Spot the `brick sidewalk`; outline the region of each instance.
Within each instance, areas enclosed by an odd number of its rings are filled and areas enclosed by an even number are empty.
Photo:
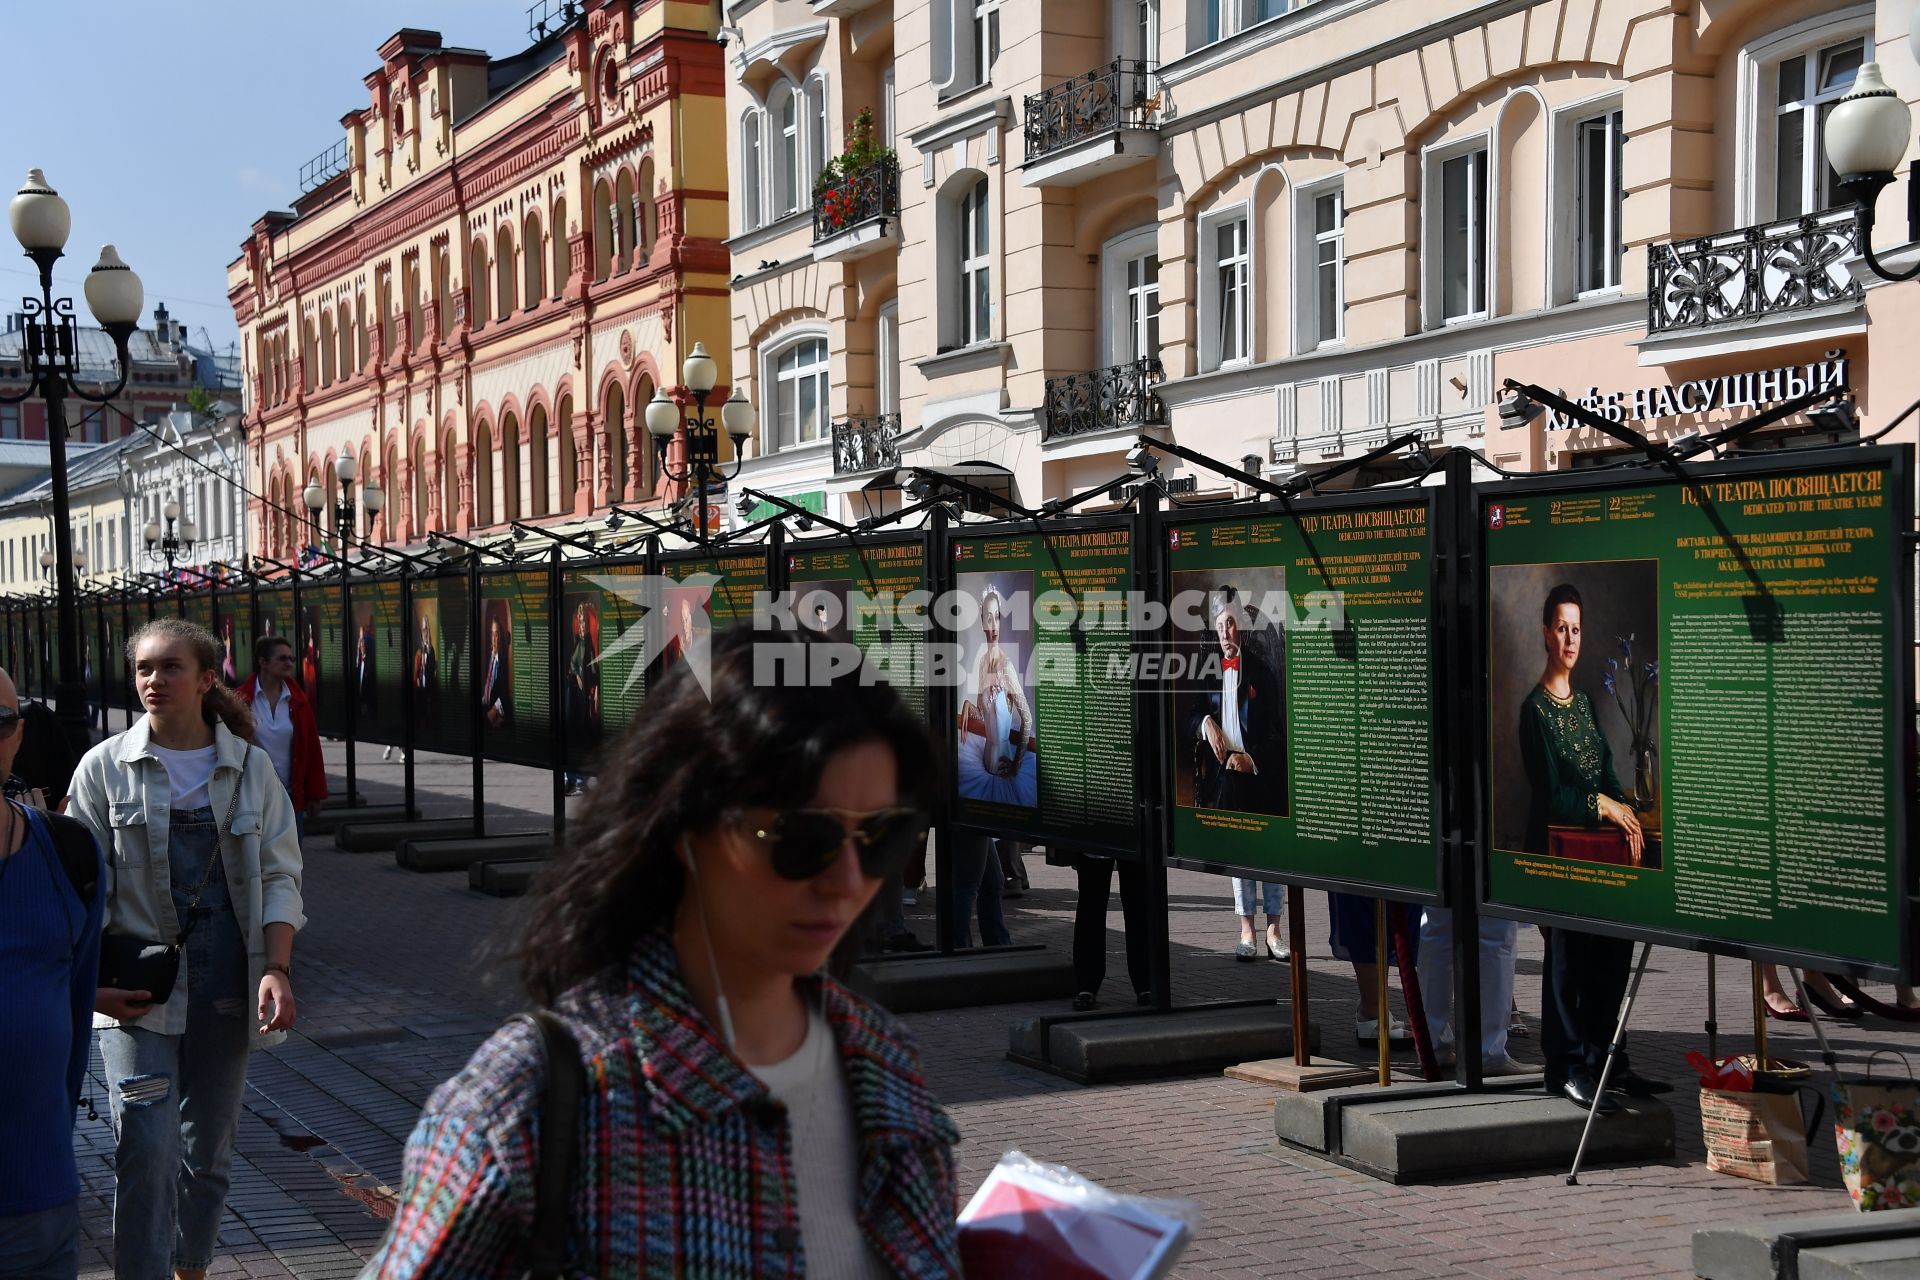
[[[1813,1186],[1771,1190],[1706,1171],[1696,1110],[1685,1087],[1675,1094],[1677,1159],[1657,1166],[1596,1169],[1572,1189],[1558,1172],[1432,1186],[1397,1188],[1275,1144],[1269,1090],[1216,1077],[1082,1089],[1005,1061],[1007,1024],[1052,1006],[1017,1004],[913,1016],[933,1087],[962,1128],[961,1169],[968,1192],[1008,1147],[1069,1165],[1115,1189],[1198,1201],[1206,1222],[1177,1274],[1184,1276],[1451,1276],[1504,1277],[1688,1275],[1690,1233],[1702,1225],[1845,1211],[1829,1128],[1815,1136]],[[520,1001],[505,957],[520,905],[470,892],[459,874],[422,875],[396,869],[389,854],[349,855],[318,838],[307,846],[307,927],[297,944],[301,1030],[252,1065],[216,1276],[350,1277],[378,1241],[406,1136],[424,1099]],[[1224,880],[1178,871],[1169,878],[1176,999],[1285,997],[1282,966],[1234,962],[1235,927]],[[1684,1051],[1705,1047],[1705,957],[1656,950],[1635,1015],[1636,1064],[1685,1085]],[[1367,1059],[1350,1034],[1357,996],[1351,968],[1327,957],[1324,894],[1308,894],[1311,1008],[1328,1056]],[[82,1275],[107,1275],[113,1148],[106,1122],[81,1120],[76,1139],[84,1182]],[[1072,873],[1027,858],[1033,891],[1007,905],[1015,940],[1066,950],[1074,897]],[[551,812],[547,774],[507,766],[488,767],[489,816],[508,828],[536,825]],[[422,756],[416,776],[429,817],[463,813],[467,761]],[[1747,967],[1720,961],[1722,1053],[1751,1048]],[[1844,1061],[1859,1065],[1875,1047],[1896,1047],[1920,1059],[1920,1033],[1872,1021],[1829,1031]],[[401,766],[363,748],[357,764],[362,788],[377,800],[398,799]],[[1539,1009],[1540,936],[1523,930],[1518,988],[1522,1009]],[[1127,990],[1115,893],[1106,997],[1118,1001]],[[1774,1023],[1777,1054],[1817,1059],[1809,1029]],[[923,938],[933,933],[926,904],[909,913]],[[336,789],[344,769],[339,746],[327,746]],[[1517,1039],[1516,1056],[1538,1060],[1534,1040]],[[104,1109],[96,1056],[94,1095]]]

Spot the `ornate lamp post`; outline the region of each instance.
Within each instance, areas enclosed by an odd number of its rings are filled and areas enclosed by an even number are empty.
[[[52,550],[43,550],[38,558],[43,577],[50,588],[55,584],[55,570],[56,559]]]
[[[724,472],[719,461],[716,422],[705,410],[717,378],[717,366],[699,341],[683,364],[683,383],[695,400],[695,412],[684,419],[687,442],[684,465],[676,471],[667,462],[670,443],[683,424],[682,410],[660,387],[645,411],[645,424],[654,441],[661,473],[677,483],[693,480],[697,491],[697,539],[707,542],[707,494],[740,472],[743,446],[753,427],[754,411],[737,384],[721,408],[720,423],[734,442],[733,470]]]
[[[1900,282],[1920,277],[1920,263],[1904,271],[1886,267],[1875,255],[1871,242],[1877,197],[1894,179],[1896,168],[1906,154],[1912,122],[1911,111],[1899,95],[1884,82],[1878,62],[1867,62],[1860,67],[1850,91],[1834,106],[1825,125],[1824,146],[1828,162],[1839,175],[1838,187],[1854,202],[1861,231],[1861,249],[1868,267],[1885,280]],[[1920,239],[1920,163],[1908,166],[1908,239]],[[1916,58],[1920,60],[1920,4],[1916,4],[1908,37]]]
[[[334,504],[334,526],[342,557],[357,539],[357,513],[353,487],[357,479],[357,461],[351,453],[342,453],[336,460],[334,466],[335,475],[340,485],[340,496]],[[316,541],[325,534],[321,514],[326,505],[326,494],[318,482],[312,482],[303,490],[303,501],[310,513],[316,532]],[[369,483],[363,486],[362,497],[368,517],[369,528],[384,505],[384,493],[378,486]]]
[[[177,584],[176,564],[192,546],[196,539],[196,531],[193,522],[181,519],[181,505],[177,499],[170,499],[163,505],[164,531],[159,521],[149,521],[143,531],[148,556],[156,563],[164,563],[168,580]]]
[[[65,449],[65,398],[70,395],[95,404],[107,403],[124,387],[131,365],[127,344],[137,325],[144,301],[142,284],[110,245],[104,247],[83,288],[89,309],[114,342],[116,380],[101,392],[87,392],[76,382],[80,369],[79,341],[72,299],[52,297],[52,274],[70,232],[70,210],[36,167],[9,204],[9,222],[15,237],[39,271],[40,295],[23,298],[26,326],[22,350],[27,387],[17,396],[0,396],[0,403],[17,403],[37,394],[45,404],[54,508],[54,563],[57,600],[58,676],[55,686],[58,719],[77,752],[91,746],[81,665],[80,632]]]

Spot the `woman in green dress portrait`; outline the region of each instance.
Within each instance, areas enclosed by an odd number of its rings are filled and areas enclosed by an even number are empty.
[[[1530,786],[1524,849],[1541,854],[1548,852],[1548,826],[1563,825],[1596,828],[1609,824],[1619,828],[1626,842],[1630,865],[1640,866],[1645,846],[1641,826],[1615,773],[1610,749],[1597,721],[1590,696],[1572,686],[1572,671],[1580,656],[1583,606],[1579,590],[1564,582],[1548,592],[1541,615],[1546,666],[1538,682],[1525,699],[1520,710],[1519,745]]]

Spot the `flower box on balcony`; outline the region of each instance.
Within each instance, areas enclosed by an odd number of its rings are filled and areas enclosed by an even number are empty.
[[[847,150],[824,168],[815,186],[813,208],[813,255],[816,261],[849,260],[897,247],[900,201],[898,160],[891,149],[879,147],[874,138],[871,111],[863,111],[846,131]]]

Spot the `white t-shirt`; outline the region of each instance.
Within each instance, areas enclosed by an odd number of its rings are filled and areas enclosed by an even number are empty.
[[[797,1052],[782,1062],[749,1068],[787,1109],[802,1245],[808,1274],[856,1280],[883,1280],[892,1274],[871,1250],[858,1219],[859,1165],[858,1136],[833,1034],[821,1010],[810,1006],[807,1036]]]
[[[291,691],[283,681],[278,699],[268,698],[263,691],[254,699],[255,743],[267,754],[279,779],[292,792],[292,756]]]
[[[197,749],[180,750],[165,748],[150,743],[149,748],[166,769],[169,778],[171,808],[182,810],[210,806],[211,802],[208,786],[216,765],[216,747],[212,745]]]

